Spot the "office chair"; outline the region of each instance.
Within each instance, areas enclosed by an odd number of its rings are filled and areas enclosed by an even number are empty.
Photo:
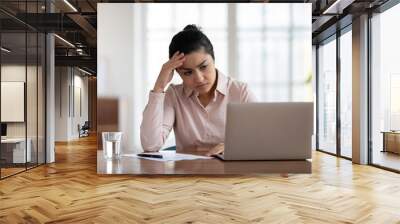
[[[79,129],[79,125],[78,124],[79,132],[79,137],[81,137],[88,136],[89,134],[88,132],[90,128],[89,121],[85,121],[84,125],[82,125]]]
[[[161,150],[164,151],[176,151],[176,146],[172,146],[164,149]]]

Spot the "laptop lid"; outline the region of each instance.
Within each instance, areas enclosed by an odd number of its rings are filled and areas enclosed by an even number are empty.
[[[225,134],[225,143],[224,160],[298,160],[311,158],[311,141],[313,130],[313,102],[285,102],[283,103],[243,103],[245,104],[232,103],[228,104]]]

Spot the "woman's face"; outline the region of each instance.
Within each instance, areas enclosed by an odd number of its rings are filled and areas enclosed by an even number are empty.
[[[184,86],[196,90],[201,95],[210,92],[216,79],[216,74],[215,67],[213,59],[210,54],[206,53],[203,49],[190,53],[184,56],[185,58],[184,64],[176,69],[183,81]]]

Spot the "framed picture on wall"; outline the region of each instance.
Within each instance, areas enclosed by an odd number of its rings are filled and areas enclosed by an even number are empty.
[[[24,122],[24,115],[25,87],[25,82],[1,82],[1,122]]]

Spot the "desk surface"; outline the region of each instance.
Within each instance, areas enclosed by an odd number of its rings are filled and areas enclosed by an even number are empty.
[[[6,139],[1,139],[1,143],[16,143],[25,142],[25,138],[4,138]],[[30,139],[28,138],[27,140],[29,141]]]
[[[122,157],[118,160],[108,160],[104,158],[101,150],[97,150],[97,173],[105,175],[114,174],[150,175],[153,174],[165,174],[190,175],[194,174],[203,175],[228,174],[256,174],[279,173],[311,173],[311,161],[307,160],[301,161],[222,161],[216,158],[210,159],[189,160],[179,161],[173,161],[163,162],[151,160],[132,157]]]
[[[396,131],[398,130],[394,131],[381,131],[381,133],[388,134],[400,134],[400,131]]]

